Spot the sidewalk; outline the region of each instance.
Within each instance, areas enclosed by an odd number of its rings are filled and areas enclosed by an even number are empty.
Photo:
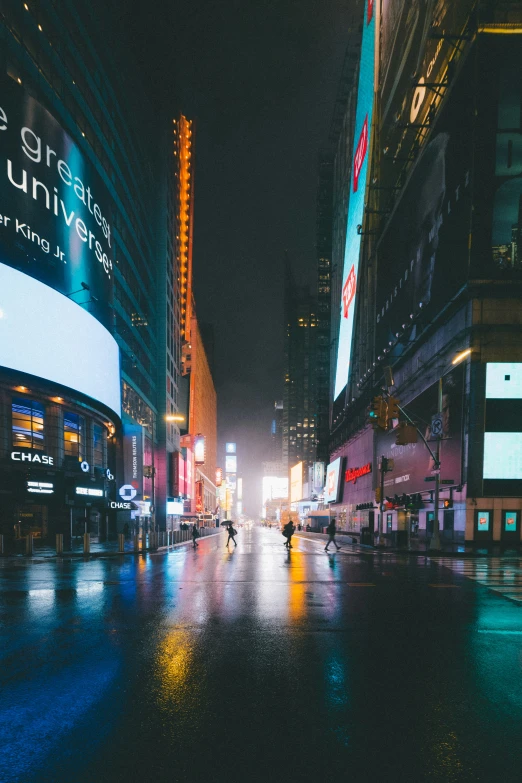
[[[168,550],[192,544],[192,538],[189,534],[186,539],[178,542],[150,548],[148,544],[144,550],[140,548],[139,552],[135,552],[133,541],[126,541],[124,552],[119,552],[117,540],[99,543],[91,543],[89,555],[83,555],[83,545],[81,540],[70,550],[64,551],[62,555],[57,555],[55,548],[44,544],[39,545],[36,539],[33,544],[33,552],[31,556],[21,553],[0,555],[0,562],[15,561],[29,561],[37,559],[89,558],[114,557],[127,555],[148,553]],[[203,528],[200,532],[200,540],[225,532],[225,528]],[[202,533],[203,530],[213,531],[208,533]]]
[[[506,545],[499,542],[492,542],[488,546],[471,544],[463,542],[445,541],[441,540],[441,550],[430,550],[425,539],[412,538],[410,542],[410,548],[386,546],[375,546],[357,543],[353,543],[354,536],[344,532],[338,532],[335,537],[339,544],[344,547],[348,546],[355,552],[372,552],[386,554],[438,557],[442,556],[459,558],[478,557],[521,557],[521,547],[515,548],[511,545]],[[307,538],[317,538],[319,542],[328,540],[328,535],[310,531],[295,532],[295,536]]]

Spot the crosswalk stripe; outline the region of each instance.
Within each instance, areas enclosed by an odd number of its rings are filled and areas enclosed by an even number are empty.
[[[514,560],[504,561],[499,558],[494,558],[486,562],[473,562],[458,560],[450,558],[431,558],[437,565],[447,568],[453,572],[487,588],[494,593],[517,603],[522,602],[522,560]]]

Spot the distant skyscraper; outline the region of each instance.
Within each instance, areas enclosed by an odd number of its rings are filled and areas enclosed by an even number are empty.
[[[283,401],[276,401],[274,404],[274,408],[271,429],[270,461],[281,461],[283,452]]]
[[[333,164],[330,159],[325,158],[320,161],[318,173],[316,250],[317,258],[317,322],[315,338],[316,347],[315,354],[315,380],[316,448],[318,461],[329,463],[329,402],[331,306],[332,244],[333,196]]]
[[[301,460],[310,465],[315,459],[315,356],[317,317],[317,301],[308,288],[296,285],[287,259],[285,279],[285,371],[283,406],[283,460],[290,468]]]

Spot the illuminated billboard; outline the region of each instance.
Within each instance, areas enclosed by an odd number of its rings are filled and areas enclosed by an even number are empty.
[[[221,487],[223,479],[223,469],[219,467],[217,468],[216,469],[216,487]]]
[[[39,377],[71,389],[107,406],[119,416],[121,412],[119,349],[117,343],[105,327],[89,313],[66,297],[35,279],[0,262],[0,366]]]
[[[324,500],[329,503],[337,503],[339,497],[341,470],[341,464],[342,458],[340,457],[328,465],[326,473],[326,482]]]
[[[194,443],[194,460],[196,465],[201,465],[205,464],[206,454],[206,445],[205,436],[199,434],[195,436]]]
[[[290,469],[290,502],[296,502],[302,499],[303,495],[303,462],[299,462]]]
[[[231,442],[227,442],[226,445],[226,454],[236,454],[236,443]]]
[[[264,476],[262,480],[262,499],[263,505],[264,507],[269,500],[288,499],[288,477]]]
[[[237,456],[226,455],[225,460],[225,471],[228,475],[228,473],[237,473]]]
[[[486,374],[485,395],[486,399],[483,468],[484,495],[519,495],[522,488],[522,363],[495,363],[486,364]]]
[[[94,317],[110,328],[113,278],[114,242],[111,224],[108,192],[96,171],[50,113],[46,110],[19,85],[7,78],[2,81],[0,104],[0,254],[0,262],[9,265],[83,304]],[[31,311],[32,302],[24,299],[24,309]]]
[[[347,385],[351,358],[354,319],[358,281],[359,259],[361,243],[361,227],[364,222],[364,210],[369,162],[373,111],[375,57],[375,19],[374,0],[366,0],[363,28],[355,121],[350,190],[342,283],[342,296],[334,395],[335,400]]]

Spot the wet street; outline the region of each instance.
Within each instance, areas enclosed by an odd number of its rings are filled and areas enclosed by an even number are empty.
[[[279,530],[240,529],[237,549],[226,550],[223,534],[201,541],[197,552],[187,546],[151,555],[55,561],[3,561],[0,568],[1,650],[0,684],[0,780],[4,783],[110,783],[122,781],[392,781],[519,781],[522,762],[522,620],[522,574],[518,560],[481,560],[479,565],[447,558],[441,561],[353,551],[325,554],[322,543],[309,537],[294,538],[294,549],[287,554]]]

